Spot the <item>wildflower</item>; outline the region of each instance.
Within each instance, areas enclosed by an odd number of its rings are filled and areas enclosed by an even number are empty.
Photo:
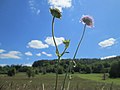
[[[85,24],[89,27],[93,27],[93,22],[94,24],[93,19],[91,16],[87,15],[83,15],[80,21],[84,24]]]
[[[68,48],[70,41],[71,40],[64,40],[63,43],[64,43],[66,48]]]
[[[51,11],[52,16],[60,19],[62,15],[61,14],[60,10],[56,8],[50,8],[50,13]]]

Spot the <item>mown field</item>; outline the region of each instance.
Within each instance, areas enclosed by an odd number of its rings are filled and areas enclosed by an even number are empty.
[[[17,74],[17,75],[13,77],[9,77],[6,75],[0,75],[0,90],[43,90],[43,86],[44,88],[44,90],[54,90],[55,78],[55,74],[49,74],[43,75],[41,74],[37,75],[33,78],[28,78],[25,73],[21,73]],[[101,74],[74,74],[72,79],[70,83],[70,86],[68,90],[120,90],[120,79],[108,79],[104,81],[105,80],[101,80]],[[60,75],[59,78],[58,90],[61,90],[61,87],[63,79],[64,78],[63,75]],[[67,85],[66,83],[66,89],[64,90],[67,90]],[[111,84],[113,81],[113,85]]]

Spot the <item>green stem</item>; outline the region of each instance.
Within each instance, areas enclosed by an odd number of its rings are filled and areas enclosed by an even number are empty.
[[[55,40],[54,29],[54,23],[55,17],[53,17],[52,22],[52,35],[53,39],[56,49],[56,53],[58,57],[57,68],[56,73],[56,77],[55,90],[57,90],[58,82],[58,71],[59,67],[60,57],[58,47]]]
[[[52,22],[52,35],[54,43],[56,48],[56,52],[57,56],[59,55],[59,51],[55,40],[54,29],[54,23],[55,17],[53,17]]]
[[[77,54],[79,48],[84,36],[86,27],[86,23],[84,26],[82,35],[79,42],[74,55],[73,57],[73,61],[74,60]],[[66,71],[66,72],[63,83],[62,90],[64,90],[66,79],[66,78],[68,74],[69,68],[70,70],[70,74],[71,72],[71,61],[70,63]]]
[[[61,57],[64,55],[67,49],[66,47],[61,55]]]
[[[58,82],[58,72],[60,60],[60,57],[58,57],[57,67],[56,72],[56,81],[55,86],[55,90],[57,90]]]
[[[68,67],[66,71],[66,72],[63,83],[62,90],[64,90],[65,86],[66,80],[68,73]]]
[[[86,27],[86,25],[85,23],[82,35],[77,47],[75,53],[73,57],[73,61],[74,60],[77,54],[79,48],[84,36]]]

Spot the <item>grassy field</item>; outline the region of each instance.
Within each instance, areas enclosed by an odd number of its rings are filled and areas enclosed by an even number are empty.
[[[113,81],[113,84],[120,85],[120,78],[115,78],[117,79],[112,78],[114,79],[108,78],[106,80],[102,80],[103,74],[75,74],[75,76],[77,76],[81,78],[95,81],[100,82],[108,83],[112,83]]]
[[[55,78],[55,74],[48,74],[44,75],[40,74],[36,76],[33,78],[28,78],[25,73],[21,73],[17,74],[17,75],[13,77],[9,77],[5,75],[0,75],[0,90],[43,90],[43,86],[44,86],[44,90],[54,90]],[[100,81],[98,77],[100,77],[99,74],[91,75],[93,74],[74,74],[70,84],[69,90],[120,90],[120,85],[118,84],[120,81],[118,80],[119,82],[117,83],[116,81],[117,85],[113,83],[113,89],[110,89],[111,85],[112,84],[106,84]],[[59,75],[59,79],[58,90],[61,90],[61,87],[63,79],[64,78],[63,75]],[[109,79],[108,82],[106,79],[106,82],[110,83]],[[67,85],[66,83],[66,87],[67,89]],[[116,80],[117,82],[116,78],[114,81]],[[65,90],[67,90],[66,88]]]

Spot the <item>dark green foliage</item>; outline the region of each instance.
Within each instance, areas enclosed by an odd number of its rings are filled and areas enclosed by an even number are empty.
[[[13,68],[9,70],[7,74],[9,76],[15,76],[16,72],[16,70],[17,69]]]
[[[109,73],[111,78],[116,78],[120,77],[120,61],[118,62],[117,62],[113,64],[112,65]]]
[[[36,68],[35,70],[35,74],[39,74],[39,69]]]
[[[86,66],[86,70],[85,70],[87,74],[90,73],[92,73],[92,68],[90,66]]]
[[[76,62],[76,67],[72,67],[71,72],[73,71],[74,74],[74,72],[85,73],[106,73],[110,72],[110,77],[119,77],[118,73],[120,73],[120,71],[118,71],[120,67],[116,67],[116,65],[114,65],[113,65],[116,61],[117,64],[120,60],[120,56],[117,57],[108,59],[100,60],[102,59],[94,59],[96,58],[90,59],[85,58],[83,59],[77,59],[73,60]],[[56,66],[57,60],[38,60],[40,61],[35,61],[32,66],[35,70],[35,73],[38,74],[38,72],[45,74],[48,73],[55,73],[56,71]],[[16,70],[16,72],[27,72],[29,67],[28,66],[16,65],[10,65],[12,66],[8,66],[0,67],[0,74],[7,74],[10,69],[15,68]],[[59,69],[60,74],[63,73],[67,72],[66,71],[67,66],[68,68],[69,62],[73,59],[64,59],[60,60],[60,71]],[[113,68],[117,68],[117,72],[116,69]],[[117,65],[117,66],[120,66],[120,65]],[[111,67],[112,66],[112,69]]]
[[[63,67],[59,67],[58,72],[58,74],[63,74],[64,72],[64,71]]]
[[[35,75],[35,70],[31,67],[29,67],[26,73],[29,78],[36,76]]]

